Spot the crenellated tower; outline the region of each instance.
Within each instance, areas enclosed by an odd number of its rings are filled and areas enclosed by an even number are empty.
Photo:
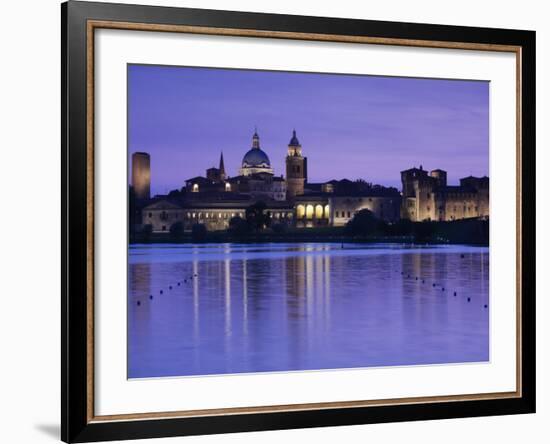
[[[286,164],[287,200],[292,200],[295,196],[304,194],[304,186],[307,179],[307,158],[302,156],[302,148],[296,135],[296,131],[294,130],[288,146],[288,150],[286,160]]]

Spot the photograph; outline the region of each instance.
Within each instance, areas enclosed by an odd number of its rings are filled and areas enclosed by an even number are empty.
[[[127,379],[355,369],[378,367],[490,363],[489,232],[490,208],[489,164],[490,82],[481,80],[400,77],[318,72],[279,71],[128,63],[127,68],[127,166],[128,206]]]

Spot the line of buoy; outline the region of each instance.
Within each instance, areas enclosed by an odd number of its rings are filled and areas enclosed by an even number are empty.
[[[453,296],[456,297],[458,293],[457,291],[453,291]],[[432,283],[432,287],[434,288],[438,286],[437,285],[436,283]],[[467,297],[467,302],[471,302],[471,297]],[[416,276],[415,276],[415,281],[418,281],[420,277]],[[425,279],[421,279],[421,283],[423,284],[425,283]],[[445,292],[445,287],[441,287],[441,291]],[[488,308],[488,304],[484,304],[483,306],[484,308]],[[411,274],[407,274],[407,278],[411,278]],[[406,274],[402,271],[399,273],[402,275]],[[465,255],[461,254],[461,258],[464,258],[464,256]],[[395,270],[396,272],[399,270]]]
[[[194,277],[198,277],[198,274],[196,273],[183,280],[184,283],[187,283],[187,279],[188,279],[192,280]],[[137,302],[136,300],[136,305],[139,306],[141,305],[141,301],[139,299]],[[151,293],[149,296],[150,301],[151,300],[153,300],[153,296]],[[169,290],[172,290],[174,286],[170,285],[168,287]],[[163,289],[159,289],[159,294],[163,294]],[[181,281],[176,283],[177,286],[181,286]]]

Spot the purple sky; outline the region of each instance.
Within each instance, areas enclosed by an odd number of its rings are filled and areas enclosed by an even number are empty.
[[[262,149],[268,154],[276,175],[284,174],[284,159],[293,128],[297,131],[304,155],[308,157],[309,182],[321,182],[340,178],[357,179],[401,188],[399,171],[422,164],[428,170],[439,168],[447,170],[449,183],[457,183],[460,177],[488,175],[489,153],[489,82],[281,72],[132,65],[128,66],[129,155],[136,151],[145,151],[151,154],[152,194],[163,193],[183,186],[185,179],[204,174],[207,168],[218,165],[220,150],[224,153],[226,172],[231,176],[237,175],[243,155],[251,146],[251,137],[257,125]]]

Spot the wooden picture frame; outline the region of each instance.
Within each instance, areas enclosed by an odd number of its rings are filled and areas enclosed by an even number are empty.
[[[535,412],[535,32],[525,31],[313,17],[68,1],[62,5],[62,253],[62,439],[66,442],[81,442],[328,426],[526,413]],[[434,48],[466,49],[515,53],[517,62],[517,138],[517,216],[517,324],[517,390],[513,392],[338,402],[153,413],[141,412],[130,415],[96,416],[94,410],[94,31],[106,28],[124,30],[153,31],[318,41],[342,42]]]

